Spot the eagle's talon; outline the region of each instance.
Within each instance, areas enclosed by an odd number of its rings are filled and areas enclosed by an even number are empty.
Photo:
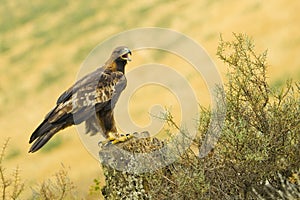
[[[124,142],[134,137],[134,134],[128,133],[126,134],[119,134],[119,137],[113,137],[112,134],[109,134],[109,136],[106,140],[102,141],[101,140],[98,144],[99,147],[106,147],[110,145],[119,143]]]

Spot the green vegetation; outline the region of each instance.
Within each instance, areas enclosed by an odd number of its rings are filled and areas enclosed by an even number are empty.
[[[277,175],[281,173],[286,181],[294,172],[299,170],[300,162],[300,154],[299,150],[300,138],[299,132],[300,128],[300,109],[299,94],[300,87],[299,83],[287,82],[284,88],[279,88],[273,89],[268,85],[266,77],[266,52],[259,54],[255,53],[253,41],[246,36],[241,34],[234,34],[235,40],[231,42],[226,42],[221,38],[217,54],[229,67],[228,78],[226,85],[226,99],[227,111],[225,123],[221,136],[213,152],[212,156],[204,158],[204,163],[205,175],[207,182],[210,186],[209,195],[214,198],[219,198],[252,199],[257,197],[253,191],[253,189],[260,192],[264,198],[269,196],[262,191],[266,179],[273,185],[281,186],[280,182]],[[203,116],[200,122],[200,129],[202,134],[207,131],[210,112],[202,112]],[[200,145],[203,135],[197,140]],[[277,190],[285,189],[278,187]]]
[[[92,199],[98,199],[99,197],[100,195],[101,197],[101,181],[99,179],[96,178],[93,180],[93,184],[90,186],[89,191],[89,197]]]

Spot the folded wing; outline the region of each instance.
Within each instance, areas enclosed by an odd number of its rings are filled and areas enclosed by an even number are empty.
[[[72,87],[67,90],[58,98],[56,106],[48,113],[43,121],[31,135],[29,143],[34,142],[29,151],[30,152],[35,152],[47,143],[52,136],[59,131],[67,127],[75,124],[79,124],[84,121],[95,123],[95,112],[100,112],[108,107],[113,108],[120,94],[126,85],[126,80],[122,72],[117,72],[104,71],[103,67],[92,73],[87,75],[75,83]],[[99,126],[95,128],[93,124],[86,124],[89,126],[91,132],[94,127],[94,132],[99,130]]]

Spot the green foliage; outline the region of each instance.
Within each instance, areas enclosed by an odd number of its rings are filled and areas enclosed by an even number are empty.
[[[101,190],[100,181],[97,179],[95,179],[93,180],[94,184],[90,186],[89,191],[89,195],[92,196],[99,196],[101,192]]]
[[[260,191],[266,179],[273,184],[279,183],[277,176],[278,172],[285,177],[289,177],[299,166],[300,162],[300,154],[299,150],[300,138],[299,132],[300,128],[299,124],[300,120],[299,84],[290,81],[286,83],[285,88],[278,90],[272,90],[266,80],[266,52],[259,54],[255,54],[253,42],[246,35],[238,34],[234,34],[235,40],[230,42],[226,42],[221,38],[217,54],[229,67],[228,78],[226,85],[226,100],[227,109],[226,118],[222,133],[213,152],[213,156],[205,157],[204,167],[206,180],[210,187],[208,198],[255,199],[256,196],[253,190]],[[208,128],[209,117],[211,113],[207,110],[203,110],[199,128],[201,136],[197,140],[200,146],[205,133]]]

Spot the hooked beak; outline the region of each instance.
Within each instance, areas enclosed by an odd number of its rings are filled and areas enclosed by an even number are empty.
[[[127,61],[131,61],[131,56],[132,54],[130,50],[128,49],[125,50],[125,51],[121,56],[122,59]]]

